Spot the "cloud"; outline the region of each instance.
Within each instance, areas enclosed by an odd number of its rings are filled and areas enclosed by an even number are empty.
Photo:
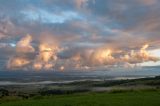
[[[24,68],[22,67],[30,63],[30,61],[25,58],[19,57],[15,57],[11,58],[8,62],[7,67],[9,69],[19,69]]]
[[[76,5],[78,9],[82,8],[82,6],[86,4],[88,0],[75,0]]]
[[[150,5],[148,6],[156,4],[158,1],[156,0],[140,0],[138,1],[146,5]]]
[[[149,45],[145,45],[139,50],[141,51],[136,52],[133,50],[128,54],[130,55],[126,55],[123,57],[121,57],[122,61],[132,64],[141,63],[151,61],[155,62],[160,60],[160,58],[155,56],[152,56],[151,53],[150,55],[148,51],[145,50],[149,47]]]
[[[68,67],[78,68],[91,67],[108,66],[119,66],[124,65],[124,67],[133,67],[137,65],[135,64],[139,64],[145,62],[151,61],[156,62],[160,60],[160,58],[156,56],[152,56],[146,49],[147,49],[149,45],[144,45],[140,50],[134,49],[136,50],[131,50],[131,52],[130,53],[127,49],[126,51],[122,50],[117,51],[113,49],[114,50],[112,50],[108,48],[98,48],[86,49],[82,48],[78,50],[79,49],[73,50],[69,50],[71,49],[67,50],[72,52],[65,52],[64,55],[68,54],[68,55],[60,59],[64,59],[63,61],[67,60],[68,64],[65,66]],[[63,57],[62,55],[61,57]]]
[[[7,64],[7,68],[11,69],[24,68],[22,67],[30,63],[30,58],[29,60],[27,55],[30,55],[26,53],[31,53],[35,51],[33,47],[32,47],[30,43],[31,43],[32,39],[32,36],[31,35],[27,35],[19,41],[17,42],[16,47],[16,52],[15,56],[11,57],[13,56],[10,57]]]
[[[19,41],[17,43],[16,47],[16,51],[20,53],[27,53],[34,52],[35,51],[33,47],[31,45],[32,40],[32,36],[31,35],[27,35]]]
[[[46,36],[40,36],[37,43],[38,47],[37,49],[31,45],[32,41],[32,36],[30,35],[26,35],[26,36],[22,38],[17,42],[16,47],[16,51],[15,55],[10,57],[8,61],[7,68],[11,70],[20,69],[25,69],[30,70],[28,69],[37,70],[51,70],[55,69],[59,70],[70,69],[82,69],[80,68],[88,69],[92,67],[105,66],[114,66],[114,65],[118,66],[119,63],[124,64],[124,67],[129,66],[133,66],[137,64],[145,62],[152,61],[156,62],[160,60],[160,58],[155,56],[150,55],[148,51],[146,50],[149,46],[148,44],[144,45],[141,49],[137,51],[137,48],[136,48],[130,52],[127,50],[120,49],[114,48],[114,49],[107,47],[104,45],[100,47],[92,48],[88,47],[84,48],[83,46],[75,49],[60,47],[59,43],[61,42],[57,40],[51,36],[50,35]],[[31,54],[29,53],[34,53],[35,51],[36,55],[32,54],[33,58],[31,58]]]
[[[50,44],[46,42],[44,43],[40,43],[39,48],[39,53],[34,61],[33,68],[37,70],[42,70],[40,69],[49,70],[53,69],[53,68],[55,64],[56,59],[57,61],[57,51],[59,50],[58,46],[54,44]]]
[[[118,1],[104,0],[72,0],[68,1],[64,0],[37,0],[33,1],[29,0],[23,1],[17,0],[13,3],[5,0],[1,0],[0,7],[0,47],[2,48],[0,51],[0,59],[5,64],[7,60],[9,64],[9,68],[14,67],[41,70],[52,70],[56,69],[59,70],[63,69],[64,70],[72,68],[85,68],[87,69],[91,67],[108,66],[113,65],[111,66],[122,64],[129,66],[149,61],[159,61],[158,58],[149,54],[148,51],[158,49],[160,48],[159,35],[160,31],[160,27],[159,0],[122,0]],[[149,48],[141,49],[144,44],[149,44]],[[25,64],[15,66],[20,62]],[[29,33],[30,35],[26,35]]]
[[[6,36],[2,33],[0,33],[0,39],[4,38]]]

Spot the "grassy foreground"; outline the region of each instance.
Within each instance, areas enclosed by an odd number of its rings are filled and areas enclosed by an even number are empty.
[[[20,100],[1,103],[0,106],[160,106],[160,92],[159,90],[157,91],[118,91],[109,92],[93,93],[88,93],[72,94],[66,95],[48,96],[43,96],[31,98],[27,100]]]

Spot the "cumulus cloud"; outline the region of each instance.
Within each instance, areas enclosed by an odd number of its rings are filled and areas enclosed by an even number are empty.
[[[75,1],[77,8],[80,8],[78,9],[82,8],[82,6],[86,4],[88,0],[75,0]]]
[[[57,52],[60,50],[57,44],[51,39],[50,39],[49,38],[53,38],[51,37],[44,39],[40,38],[39,41],[38,45],[38,49],[34,50],[36,49],[31,45],[32,41],[32,36],[28,34],[19,40],[16,45],[16,52],[15,56],[11,57],[10,58],[8,61],[7,68],[11,69],[24,68],[25,65],[27,67],[25,68],[39,70],[45,69],[43,70],[49,70],[53,69],[55,62],[57,59]],[[32,57],[34,58],[30,58],[31,56],[31,54],[33,54]],[[36,52],[35,53],[35,54],[32,53]],[[48,39],[49,39],[49,40],[45,40]]]
[[[67,68],[69,66],[75,68],[79,68],[79,69],[83,68],[88,67],[87,70],[90,66],[90,68],[100,66],[122,66],[123,64],[123,67],[132,67],[136,66],[141,63],[151,61],[156,62],[160,60],[160,57],[154,56],[147,51],[147,49],[149,46],[150,45],[146,45],[142,46],[139,50],[135,49],[136,50],[131,50],[131,52],[122,50],[112,50],[108,48],[102,48],[86,49],[85,50],[81,49],[81,52],[74,52],[72,49],[72,53],[74,54],[71,54],[67,57],[64,58],[64,62],[66,59],[69,64],[65,64]]]
[[[138,1],[146,5],[153,5],[157,3],[159,1],[155,0],[140,0]]]
[[[16,56],[10,57],[7,64],[7,68],[12,69],[22,68],[23,66],[28,64],[30,63],[30,59],[27,58],[26,53],[29,53],[34,52],[34,48],[32,47],[30,43],[31,43],[32,39],[32,36],[30,35],[26,35],[24,38],[20,39],[21,40],[17,42],[16,47]]]
[[[115,63],[115,59],[112,55],[112,51],[108,49],[102,49],[94,51],[91,55],[91,59],[90,57],[91,61],[91,62],[93,65],[97,65],[95,64],[100,65],[113,65]]]
[[[27,59],[22,57],[12,57],[8,60],[7,67],[9,69],[14,69],[12,70],[19,69],[23,69],[25,65],[29,64],[31,62]]]
[[[149,53],[146,49],[150,46],[149,45],[145,45],[139,50],[141,51],[135,52],[133,49],[129,54],[128,56],[128,54],[123,57],[121,57],[122,61],[132,64],[141,63],[149,61],[154,61],[155,62],[160,60],[160,58],[155,56],[153,56],[150,54]]]
[[[7,68],[12,69],[23,68],[21,69],[27,68],[35,70],[52,70],[54,69],[61,70],[73,68],[74,69],[79,69],[83,68],[88,69],[89,67],[104,66],[113,66],[123,62],[124,66],[124,67],[129,66],[136,64],[151,61],[155,61],[153,62],[159,61],[159,58],[155,56],[150,55],[148,51],[146,50],[149,46],[150,45],[145,45],[138,51],[131,50],[131,51],[132,52],[128,53],[122,50],[123,51],[118,52],[114,49],[112,50],[108,48],[98,48],[86,49],[88,48],[84,49],[86,50],[80,49],[82,51],[75,50],[75,52],[64,58],[58,54],[64,55],[60,53],[67,51],[66,50],[67,48],[66,49],[61,47],[51,39],[49,40],[41,39],[38,44],[38,48],[36,52],[35,49],[32,45],[31,47],[32,36],[31,35],[27,35],[21,39],[17,42],[16,49],[16,55],[12,57],[8,60]],[[31,52],[35,52],[39,53],[32,58],[33,59],[28,58],[29,53],[33,53]],[[71,53],[70,48],[68,48],[69,53]],[[129,64],[131,65],[126,65]]]
[[[18,42],[16,46],[16,51],[20,53],[25,53],[34,52],[35,51],[31,44],[32,40],[32,36],[31,35],[27,35],[19,41]]]
[[[4,38],[6,36],[2,33],[0,33],[0,39]]]
[[[36,58],[33,66],[34,69],[38,70],[42,69],[49,70],[53,69],[55,62],[57,59],[57,51],[60,49],[56,46],[58,45],[56,45],[45,43],[41,43],[39,46],[39,53]]]

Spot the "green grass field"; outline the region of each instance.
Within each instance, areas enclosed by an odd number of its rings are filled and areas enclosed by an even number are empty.
[[[63,95],[51,96],[37,97],[31,98],[27,100],[22,100],[8,101],[10,102],[5,101],[5,102],[0,104],[0,106],[160,106],[160,91],[127,91],[123,92],[119,91],[120,92],[115,91],[117,92],[113,92],[107,93],[109,92],[93,93],[87,93],[75,94]]]

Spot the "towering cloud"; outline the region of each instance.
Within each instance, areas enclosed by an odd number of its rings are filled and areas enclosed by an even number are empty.
[[[17,54],[9,59],[7,67],[10,69],[25,68],[23,67],[29,68],[35,70],[53,70],[53,68],[61,71],[65,69],[65,66],[67,69],[71,68],[75,68],[79,69],[83,68],[88,69],[89,67],[104,66],[109,66],[107,65],[113,66],[123,62],[124,65],[129,64],[136,64],[145,62],[149,61],[153,61],[155,62],[159,60],[159,58],[151,55],[149,53],[146,49],[150,46],[146,44],[140,50],[136,51],[135,50],[131,50],[131,52],[127,53],[127,51],[123,51],[124,55],[119,52],[112,51],[111,49],[103,48],[96,48],[91,50],[87,50],[82,52],[78,52],[67,58],[62,59],[58,57],[58,53],[65,52],[58,45],[54,40],[50,40],[50,42],[41,39],[38,44],[38,49],[35,51],[35,48],[31,45],[32,37],[31,35],[27,35],[19,41],[18,42],[16,46],[16,52]],[[38,55],[34,55],[33,59],[28,58],[29,53],[33,53],[34,52]]]
[[[31,45],[32,40],[32,36],[31,35],[27,35],[19,41],[16,46],[16,52],[23,53],[27,53],[34,52],[35,51],[33,47]]]
[[[27,60],[26,53],[30,53],[35,51],[33,47],[31,45],[32,37],[31,35],[27,35],[19,41],[18,42],[16,45],[16,54],[17,52],[16,56],[11,57],[8,62],[7,67],[7,68],[12,69],[22,68],[24,66],[30,63],[30,61],[28,58]]]
[[[109,49],[102,49],[98,50],[92,53],[91,58],[91,62],[96,65],[96,64],[99,65],[109,65],[114,64],[115,59],[112,55],[112,51]]]
[[[153,62],[159,61],[160,58],[158,57],[153,56],[150,54],[149,53],[146,49],[150,46],[146,44],[146,45],[143,46],[140,50],[141,51],[136,52],[133,50],[131,50],[131,52],[123,57],[121,57],[122,61],[132,64],[141,63],[149,61],[155,61]]]
[[[57,55],[58,47],[55,45],[50,44],[46,43],[41,43],[39,46],[39,54],[38,54],[34,63],[33,68],[35,68],[37,70],[44,69],[49,70],[53,69],[55,62],[57,59]]]

